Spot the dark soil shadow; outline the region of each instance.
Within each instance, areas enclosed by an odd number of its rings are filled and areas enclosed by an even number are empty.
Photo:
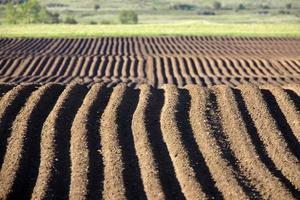
[[[257,198],[261,199],[261,196],[251,183],[251,181],[244,175],[237,159],[234,153],[230,147],[230,145],[223,131],[221,120],[219,113],[219,110],[217,101],[216,96],[214,93],[210,93],[209,100],[209,104],[207,104],[209,108],[206,113],[210,126],[212,129],[212,133],[215,138],[218,145],[219,146],[222,153],[222,157],[228,161],[234,172],[234,175],[237,181],[247,195],[250,199],[257,199]]]
[[[36,89],[34,85],[30,85],[32,86],[27,86],[23,89],[12,103],[12,104],[7,107],[7,111],[3,117],[1,122],[0,131],[0,166],[2,166],[4,157],[5,156],[7,143],[11,133],[11,129],[13,122],[15,119],[17,115],[22,108],[26,102],[26,101],[32,92]]]
[[[176,178],[176,176],[172,162],[162,135],[161,129],[160,118],[161,112],[164,102],[164,94],[163,90],[159,89],[153,89],[152,87],[151,91],[152,95],[150,95],[149,101],[149,105],[146,111],[146,117],[147,121],[146,125],[149,132],[149,137],[152,148],[153,149],[154,157],[158,167],[159,175],[163,190],[165,194],[167,199],[176,199],[181,200],[185,198],[182,192],[178,181]]]
[[[300,147],[299,143],[292,130],[288,123],[286,118],[282,112],[275,98],[272,93],[268,90],[261,90],[262,92],[263,97],[272,116],[275,121],[278,128],[281,132],[288,146],[292,153],[296,156],[299,161],[300,159],[300,150],[299,152]]]
[[[100,125],[100,120],[104,110],[107,105],[110,96],[113,88],[102,87],[90,109],[90,113],[88,117],[88,138],[89,160],[89,166],[88,181],[89,179],[88,186],[88,199],[98,199],[96,198],[102,199],[103,183],[104,177],[104,173],[103,158],[99,151],[101,148],[101,141],[99,129]]]
[[[184,145],[187,150],[189,155],[189,159],[196,174],[196,178],[201,185],[203,190],[206,194],[209,199],[223,199],[222,194],[215,185],[215,182],[212,177],[208,167],[205,162],[203,156],[199,150],[198,146],[193,135],[194,135],[190,122],[189,117],[191,98],[188,91],[189,90],[181,89],[179,93],[179,102],[177,106],[176,119],[180,133],[182,133],[182,138]]]
[[[261,162],[266,166],[271,173],[281,181],[288,190],[290,190],[294,197],[300,197],[300,193],[282,173],[276,166],[274,162],[272,160],[268,155],[265,148],[263,143],[259,137],[257,129],[250,115],[240,91],[236,89],[233,89],[233,90],[237,104],[238,104],[238,108],[241,113],[242,117],[243,120],[253,144]]]
[[[117,112],[118,112],[117,120],[119,137],[120,144],[122,151],[122,160],[124,164],[124,168],[123,173],[126,190],[126,197],[129,199],[147,199],[144,189],[142,180],[137,156],[134,145],[134,141],[131,127],[133,114],[135,110],[138,103],[139,97],[139,90],[135,90],[131,88],[127,88],[123,97],[122,96],[122,101],[120,106]]]
[[[35,106],[31,116],[30,117],[28,127],[28,131],[26,134],[26,138],[24,142],[24,150],[23,155],[20,162],[20,168],[13,186],[13,192],[9,198],[12,199],[30,199],[35,183],[37,179],[40,160],[40,148],[41,132],[43,125],[47,117],[51,111],[56,102],[58,97],[62,91],[62,86],[56,85],[47,90]]]

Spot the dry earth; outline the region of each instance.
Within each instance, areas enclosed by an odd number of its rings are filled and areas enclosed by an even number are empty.
[[[135,37],[129,38],[68,39],[0,39],[0,133],[0,199],[154,199],[300,199],[300,40],[276,38],[180,37]]]
[[[0,179],[0,199],[63,199],[69,197],[73,199],[127,199],[221,199],[296,199],[300,197],[300,167],[299,163],[300,117],[300,85],[292,84],[281,87],[268,85],[258,87],[250,84],[232,88],[224,85],[205,88],[195,85],[189,85],[181,89],[169,84],[157,90],[148,85],[142,85],[138,90],[119,83],[114,89],[100,83],[95,84],[90,88],[77,84],[62,85],[49,83],[41,86],[33,85],[2,85],[0,105],[0,162],[1,166]]]
[[[221,37],[196,37],[140,37],[73,39],[0,39],[0,82],[11,83],[46,83],[50,82],[63,83],[77,82],[91,85],[96,82],[103,81],[112,85],[123,82],[136,87],[144,83],[160,88],[164,84],[168,83],[183,87],[188,84],[197,84],[203,86],[207,86],[223,84],[234,86],[247,83],[260,84],[269,83],[279,85],[290,83],[300,83],[300,39],[273,38]]]

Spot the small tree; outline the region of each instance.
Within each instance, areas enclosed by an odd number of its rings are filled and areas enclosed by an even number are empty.
[[[245,5],[243,4],[239,4],[238,6],[238,10],[242,10],[246,9]]]
[[[25,23],[37,23],[39,21],[39,17],[41,9],[41,7],[37,1],[38,0],[30,0],[25,3],[20,5],[20,20],[21,20]]]
[[[78,24],[77,20],[72,17],[68,17],[65,19],[65,23],[68,24]]]
[[[138,22],[138,14],[136,12],[132,11],[124,11],[119,15],[119,19],[122,24],[137,24]]]
[[[99,4],[95,4],[94,6],[94,10],[96,10],[96,11],[100,9],[100,5]]]
[[[92,25],[97,25],[97,22],[95,21],[90,21],[89,24]]]
[[[6,19],[7,23],[12,24],[16,24],[18,21],[18,13],[15,7],[14,6],[13,2],[9,2],[8,4],[7,2],[6,9]]]
[[[49,12],[50,20],[49,18],[49,23],[54,24],[56,24],[60,23],[60,17],[59,19],[60,15],[57,13],[53,13]]]
[[[220,2],[216,1],[213,3],[213,8],[216,10],[218,10],[222,8],[222,4]]]
[[[14,5],[14,1],[11,1],[7,4],[6,9],[6,18],[7,22],[12,24],[21,23],[51,23],[52,20],[52,15],[49,11],[48,12],[44,6],[41,6],[37,0],[29,0],[20,5]],[[53,16],[54,17],[60,17],[58,16]]]
[[[270,6],[267,4],[264,4],[260,5],[261,10],[262,9],[266,9],[264,10],[270,9]]]
[[[175,4],[169,7],[172,9],[177,10],[183,10],[190,11],[195,9],[196,7],[195,5],[183,3],[178,3],[180,4]]]
[[[100,24],[106,25],[113,24],[113,22],[109,20],[104,19],[100,21]]]
[[[292,9],[292,5],[293,4],[289,3],[287,4],[286,5],[287,10],[288,9]]]

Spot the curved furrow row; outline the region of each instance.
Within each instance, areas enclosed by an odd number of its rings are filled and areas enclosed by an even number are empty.
[[[279,108],[276,112],[278,113],[281,112],[283,116],[279,119],[282,123],[285,119],[288,125],[289,125],[292,132],[289,136],[295,136],[298,143],[300,142],[300,114],[295,104],[288,94],[285,90],[278,86],[268,85],[264,86],[259,87],[267,91],[264,91],[268,93],[274,97],[276,101],[274,103],[278,104]],[[286,131],[289,128],[285,128]],[[298,144],[294,144],[297,145],[299,145]]]
[[[216,183],[216,185],[226,199],[236,198],[243,199],[247,199],[247,196],[243,189],[236,179],[235,173],[233,169],[228,160],[223,159],[223,153],[221,148],[218,144],[217,139],[213,136],[220,133],[215,133],[218,127],[214,127],[210,122],[209,115],[213,114],[208,112],[214,112],[210,106],[209,91],[197,86],[189,86],[187,88],[191,96],[191,108],[189,113],[191,126],[194,133],[194,136],[200,151],[202,152],[205,161]]]
[[[1,84],[0,82],[0,103],[1,101],[1,100],[5,94],[11,90],[14,86],[15,85],[5,84]]]
[[[266,150],[268,154],[275,164],[290,181],[299,191],[300,188],[300,167],[299,160],[292,153],[285,140],[283,136],[284,134],[278,129],[278,125],[274,119],[271,114],[260,90],[254,86],[244,85],[239,87],[242,95],[248,110],[252,118],[257,129],[257,133],[265,146]]]
[[[297,96],[300,96],[300,88],[299,84],[289,84],[282,86],[286,89],[288,89],[295,93]],[[297,104],[296,106],[298,106]],[[299,102],[298,103],[299,105]]]
[[[71,175],[70,192],[69,197],[72,199],[82,199],[91,198],[93,199],[101,197],[103,174],[102,158],[100,144],[100,135],[98,131],[99,121],[104,108],[107,102],[107,98],[105,98],[105,89],[103,84],[94,84],[87,94],[80,108],[77,113],[72,125],[71,132],[71,144],[70,148],[71,158]]]
[[[122,152],[120,144],[120,140],[118,138],[117,115],[117,110],[121,103],[126,88],[124,85],[120,85],[115,87],[112,93],[108,103],[101,118],[100,126],[101,144],[102,147],[101,152],[103,157],[104,169],[103,195],[103,199],[126,199],[126,192],[124,178],[122,172],[123,172],[124,164],[122,160]]]
[[[186,62],[185,61],[182,57],[178,57],[178,60],[177,58],[179,67],[181,69],[183,80],[184,78],[184,83],[186,84],[190,84],[194,83],[192,81],[191,74],[188,67]]]
[[[141,174],[147,198],[150,199],[166,199],[161,184],[159,177],[158,167],[155,161],[154,154],[151,145],[149,137],[151,133],[146,124],[147,122],[146,110],[149,105],[149,100],[151,93],[151,87],[144,85],[139,87],[141,91],[138,104],[136,109],[133,115],[132,124],[132,129],[135,147],[139,161],[139,163],[141,170]]]
[[[15,58],[9,67],[6,71],[5,74],[8,75],[13,75],[18,68],[20,64],[21,65],[23,61],[23,58],[16,58],[16,60]]]
[[[0,194],[0,199],[9,199],[7,198],[16,199],[26,197],[28,198],[32,192],[35,180],[37,176],[37,171],[39,160],[39,156],[40,149],[39,144],[40,132],[44,121],[56,101],[59,87],[52,84],[48,84],[41,87],[30,96],[22,110],[21,110],[13,123],[11,134],[8,141],[7,148],[0,174],[0,188],[2,188]]]
[[[189,71],[189,73],[191,77],[191,79],[195,81],[195,83],[201,85],[201,81],[198,75],[196,74],[198,74],[193,58],[183,58],[183,61],[184,63],[187,67]],[[173,84],[175,83],[173,83],[168,81],[168,83]]]
[[[250,178],[252,183],[259,193],[263,199],[286,199],[284,198],[292,199],[293,197],[291,194],[279,180],[271,174],[267,167],[261,162],[254,146],[253,142],[249,136],[245,123],[243,120],[240,112],[232,89],[226,86],[215,86],[213,89],[217,97],[217,101],[219,105],[224,132],[228,138],[230,142],[230,146],[233,150],[239,161],[245,173]]]
[[[189,54],[210,56],[215,55],[221,56],[225,53],[229,54],[244,55],[250,54],[253,56],[262,56],[266,54],[275,56],[279,54],[290,55],[295,55],[299,54],[299,50],[297,50],[298,40],[284,41],[276,40],[278,41],[271,41],[255,42],[257,41],[261,41],[261,38],[255,38],[255,40],[248,41],[244,37],[238,40],[235,38],[229,38],[225,40],[219,40],[219,37],[213,37],[208,41],[203,37],[188,38],[182,37],[146,37],[138,38],[135,37],[131,38],[108,38],[86,39],[57,39],[53,40],[37,39],[25,39],[15,40],[9,43],[9,45],[3,45],[0,51],[9,54],[20,54],[24,55],[30,53],[38,55],[46,52],[50,52],[54,55],[69,55],[73,54],[80,55],[89,55],[102,54],[109,55],[113,54],[118,55],[126,55],[130,54],[141,55],[152,55],[156,54],[171,55]],[[146,51],[142,50],[142,49],[150,47],[150,50]],[[41,45],[42,42],[45,45]]]
[[[236,86],[242,83],[252,83],[260,85],[265,84],[283,85],[289,83],[298,83],[300,80],[300,76],[284,67],[283,73],[268,66],[269,64],[260,60],[250,59],[239,59],[203,57],[197,57],[193,58],[180,56],[174,57],[150,56],[152,57],[143,58],[132,56],[115,56],[91,57],[57,56],[55,57],[41,56],[34,57],[13,59],[6,60],[1,70],[2,77],[11,77],[0,79],[1,82],[12,83],[16,76],[20,76],[29,83],[41,83],[39,78],[33,78],[32,82],[30,76],[42,77],[43,76],[52,76],[54,82],[59,83],[65,83],[64,79],[60,82],[58,76],[70,77],[68,76],[79,77],[98,77],[115,80],[120,80],[124,82],[147,79],[153,86],[160,87],[164,84],[175,84],[180,87],[190,84],[198,84],[202,86],[220,84],[226,84],[229,86]],[[210,79],[204,84],[201,79]],[[15,79],[20,82],[20,78]]]
[[[0,199],[98,199],[261,199],[296,199],[300,197],[299,180],[300,175],[299,160],[299,86],[295,84],[282,87],[271,85],[260,86],[246,85],[233,88],[224,85],[205,88],[198,85],[189,85],[181,89],[173,85],[162,85],[162,89],[155,89],[148,85],[141,85],[134,82],[119,84],[120,80],[102,80],[99,85],[89,81],[89,86],[76,84],[63,85],[47,84],[43,86],[29,85],[14,86],[10,85],[0,85],[0,116],[0,158],[1,163],[0,178]],[[215,79],[209,76],[206,83],[212,85],[219,82],[229,81],[233,85],[238,84],[221,76]],[[194,68],[185,68],[191,72]],[[166,75],[171,73],[166,69]],[[180,63],[185,65],[187,61]]]
[[[2,166],[4,157],[6,152],[6,147],[8,140],[9,137],[11,133],[10,128],[16,116],[21,109],[22,107],[25,103],[28,97],[35,88],[34,86],[26,86],[18,85],[20,86],[16,86],[9,91],[1,98],[0,105],[0,159],[0,166]],[[1,90],[3,87],[3,90],[8,88],[4,86],[1,86]]]
[[[69,189],[70,179],[70,141],[71,135],[70,131],[73,120],[85,93],[85,89],[79,85],[69,85],[62,91],[55,105],[45,121],[41,133],[41,142],[40,161],[37,178],[31,198],[34,199],[44,199],[49,197],[56,198],[67,198]]]
[[[159,57],[154,57],[151,59],[150,57],[148,60],[148,65],[151,65],[152,63],[152,66],[149,66],[148,71],[150,77],[149,77],[151,81],[157,87],[158,87],[164,84],[165,80],[165,76],[164,71],[165,69],[163,67]]]
[[[125,58],[122,66],[121,67],[121,73],[118,75],[116,76],[122,77],[125,81],[129,75],[130,65],[130,59],[126,58]],[[113,66],[112,64],[112,68],[114,68]],[[108,75],[107,77],[109,77]]]
[[[184,80],[181,74],[181,70],[176,58],[174,57],[170,57],[171,63],[171,72],[173,75],[173,77],[170,77],[175,79],[178,86],[183,86],[184,84]],[[160,86],[161,85],[162,86],[165,82],[161,82]]]
[[[162,109],[161,117],[160,121],[163,138],[167,146],[171,159],[173,163],[177,178],[181,187],[181,189],[186,198],[191,199],[202,199],[206,198],[206,194],[204,193],[202,188],[200,184],[198,183],[195,172],[191,165],[186,147],[183,143],[182,139],[183,135],[179,130],[177,126],[176,117],[176,108],[178,105],[178,91],[175,86],[169,85],[163,86],[165,93],[165,101],[164,105]]]
[[[30,74],[31,75],[40,75],[46,65],[49,61],[49,57],[47,56],[43,56],[40,61],[39,63],[35,68]]]
[[[224,71],[223,66],[221,69],[220,66],[216,65],[217,64],[213,61],[215,61],[213,57],[206,57],[205,59],[208,65],[212,72],[213,76],[219,76],[219,77],[224,75]]]
[[[100,58],[98,57],[93,57],[91,62],[91,66],[90,69],[89,69],[87,74],[84,74],[90,76],[95,76],[97,73],[97,69],[99,66],[100,62]],[[64,74],[66,75],[71,74],[70,71],[71,71],[71,67],[68,67],[68,71]],[[73,63],[74,61],[69,64],[73,65]]]
[[[6,75],[8,70],[10,69],[10,67],[12,64],[15,58],[13,59],[6,59],[6,62],[3,63],[0,70],[0,74],[2,75]]]

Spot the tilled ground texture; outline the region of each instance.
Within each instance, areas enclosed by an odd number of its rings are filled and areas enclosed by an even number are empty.
[[[300,39],[274,38],[188,37],[149,37],[66,39],[0,39],[0,200],[15,199],[150,199],[156,200],[165,199],[300,199]]]
[[[264,38],[230,37],[201,37],[188,36],[184,37],[114,37],[82,39],[0,39],[0,82],[7,83],[39,83],[43,84],[48,82],[65,83],[75,82],[90,85],[99,82],[105,82],[110,86],[123,82],[130,86],[137,87],[142,84],[146,83],[160,89],[164,83],[174,84],[180,87],[190,84],[197,84],[203,86],[208,86],[224,84],[232,86],[248,83],[259,85],[270,83],[276,85],[282,85],[290,83],[300,83],[300,39],[292,38]]]
[[[97,83],[90,86],[75,84],[64,85],[50,83],[42,85],[0,85],[0,199],[147,199],[300,199],[300,154],[299,150],[300,130],[300,85],[290,84],[281,86],[269,85],[258,86],[247,84],[236,87],[223,86],[203,87],[196,85],[188,85],[182,89],[172,84],[162,85],[161,90],[145,84],[135,89],[123,83],[109,88],[106,83]]]

